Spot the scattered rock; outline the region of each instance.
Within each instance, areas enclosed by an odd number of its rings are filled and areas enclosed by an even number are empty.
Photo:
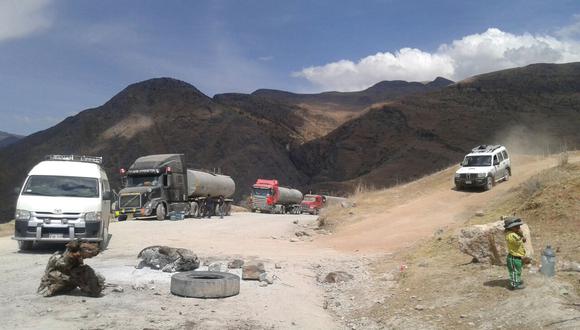
[[[293,223],[293,224],[297,224],[300,222],[298,220],[294,220]]]
[[[289,241],[292,242],[299,242],[299,240],[295,238],[290,238]]]
[[[281,264],[277,263],[275,265],[275,269],[282,269],[282,268]]]
[[[244,266],[244,261],[241,259],[235,259],[228,263],[228,268],[233,269],[237,269],[242,268],[243,264]]]
[[[219,262],[213,262],[215,263],[211,263],[208,267],[208,271],[215,272],[227,272],[227,266]]]
[[[295,236],[300,237],[307,236],[311,236],[308,232],[304,231],[297,231],[296,233],[295,231]]]
[[[123,287],[119,286],[117,286],[113,288],[112,291],[112,292],[123,293],[124,291]]]
[[[323,278],[319,278],[319,282],[326,283],[333,283],[346,282],[354,278],[353,275],[343,271],[335,271],[329,273],[325,276]]]
[[[274,277],[273,275],[266,272],[264,272],[259,275],[259,280],[260,282],[264,282],[268,284],[273,284],[274,282]]]
[[[322,309],[328,309],[328,301],[325,300],[322,307],[324,308]]]
[[[163,306],[159,307],[162,308],[160,309],[164,311],[167,310],[167,307]]]
[[[479,210],[475,212],[475,216],[482,217],[485,215],[484,211],[480,210]]]
[[[459,236],[459,247],[461,251],[473,257],[474,262],[488,262],[495,265],[504,265],[505,263],[507,252],[506,248],[503,221],[494,222],[482,225],[475,225],[461,229]],[[524,223],[521,228],[526,238],[525,248],[528,257],[533,259],[533,249],[531,240],[529,227]]]
[[[151,246],[144,249],[138,254],[138,258],[142,259],[136,268],[140,269],[146,266],[155,269],[159,269],[165,272],[187,271],[194,270],[199,267],[200,263],[199,258],[191,250],[178,248],[174,248],[166,246]]]
[[[415,306],[415,310],[422,311],[426,308],[422,305],[419,304]]]
[[[248,264],[243,266],[242,269],[242,279],[245,280],[259,280],[260,278],[260,274],[265,272],[265,268],[263,263],[251,263],[253,264]]]
[[[465,318],[468,316],[464,314],[462,314],[461,313],[460,318]]]

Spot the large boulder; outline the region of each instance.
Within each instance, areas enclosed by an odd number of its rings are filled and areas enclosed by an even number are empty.
[[[151,246],[144,249],[138,254],[138,258],[142,259],[136,268],[142,268],[146,266],[155,269],[159,269],[166,272],[188,271],[197,269],[200,265],[199,258],[191,250],[179,248],[174,248],[166,246]]]
[[[460,230],[459,237],[459,247],[461,251],[473,257],[474,262],[488,262],[494,265],[505,265],[507,253],[507,248],[505,239],[504,222],[504,220],[480,225],[474,225]],[[530,230],[526,223],[520,226],[526,240],[525,246],[526,252],[526,256],[533,259],[534,252],[531,241]]]

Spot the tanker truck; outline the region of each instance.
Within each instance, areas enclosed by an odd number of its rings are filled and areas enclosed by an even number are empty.
[[[138,219],[156,218],[158,220],[165,220],[169,214],[182,214],[186,216],[200,216],[201,207],[207,199],[211,199],[216,208],[221,197],[224,202],[222,208],[223,214],[229,215],[233,200],[229,198],[235,193],[235,184],[233,179],[229,176],[197,170],[186,169],[184,154],[159,154],[140,157],[127,170],[123,169],[120,170],[124,188],[119,192],[115,215],[120,221],[132,217]],[[209,210],[209,214],[215,214],[216,209]]]
[[[300,213],[300,203],[303,196],[301,192],[295,189],[283,187],[279,186],[278,180],[257,179],[256,183],[252,186],[251,203],[251,211],[256,212],[257,211],[271,213],[292,213],[296,214]]]

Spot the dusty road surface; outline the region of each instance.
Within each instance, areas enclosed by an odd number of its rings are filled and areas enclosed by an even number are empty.
[[[120,328],[124,329],[251,328],[307,328],[320,329],[341,328],[323,308],[321,293],[316,283],[315,269],[322,263],[340,263],[348,257],[329,249],[320,248],[313,250],[309,238],[296,241],[295,231],[310,230],[305,227],[314,222],[316,217],[307,215],[274,215],[243,213],[236,213],[223,219],[188,219],[180,221],[132,221],[112,223],[110,227],[111,239],[109,247],[105,252],[85,262],[106,277],[107,284],[122,286],[123,292],[112,292],[112,288],[107,288],[103,297],[89,298],[74,294],[45,298],[38,296],[36,290],[50,254],[63,246],[49,246],[26,253],[18,253],[17,244],[8,237],[0,237],[0,272],[2,279],[0,290],[0,302],[3,306],[0,315],[0,328],[13,329],[101,329]],[[152,245],[164,245],[191,249],[204,261],[221,261],[225,263],[237,257],[265,262],[266,270],[278,276],[273,286],[261,287],[257,281],[242,281],[239,296],[218,300],[191,299],[173,296],[169,289],[171,274],[147,269],[134,269],[138,262],[137,255],[142,248]],[[282,269],[275,269],[275,264],[279,264]]]
[[[0,237],[0,271],[2,282],[0,286],[0,328],[13,329],[258,329],[266,328],[325,329],[352,328],[348,314],[357,308],[367,309],[370,305],[388,303],[389,288],[395,285],[388,271],[382,276],[380,285],[363,286],[371,280],[368,267],[376,260],[432,235],[437,228],[458,225],[513,187],[545,168],[555,165],[555,158],[528,158],[515,159],[512,181],[499,184],[490,192],[454,191],[451,179],[454,171],[450,169],[413,183],[385,192],[394,199],[378,206],[368,213],[359,207],[353,209],[355,221],[339,228],[335,234],[329,235],[312,229],[317,217],[306,215],[276,215],[237,213],[224,219],[188,219],[180,221],[132,221],[112,223],[110,227],[111,239],[109,247],[105,252],[85,262],[105,276],[109,286],[101,298],[89,298],[74,294],[43,298],[35,293],[50,254],[62,246],[51,246],[26,253],[18,253],[17,244],[8,237]],[[273,285],[261,287],[258,282],[242,281],[240,295],[226,299],[208,300],[175,297],[169,292],[170,274],[148,269],[136,269],[138,252],[150,245],[164,245],[191,249],[204,262],[221,261],[225,263],[235,258],[265,262],[266,270],[278,276]],[[316,281],[319,274],[345,269],[356,278],[335,295],[339,286],[322,285]],[[296,237],[296,231],[307,231],[310,236]],[[113,285],[122,287],[124,292],[113,292]],[[345,296],[345,287],[354,293]],[[570,161],[579,161],[577,154]]]

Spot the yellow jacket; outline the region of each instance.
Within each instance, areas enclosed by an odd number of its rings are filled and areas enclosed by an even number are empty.
[[[511,231],[508,231],[505,236],[506,241],[507,245],[508,253],[512,255],[513,256],[520,257],[524,257],[526,253],[524,245],[523,238],[516,233]]]

